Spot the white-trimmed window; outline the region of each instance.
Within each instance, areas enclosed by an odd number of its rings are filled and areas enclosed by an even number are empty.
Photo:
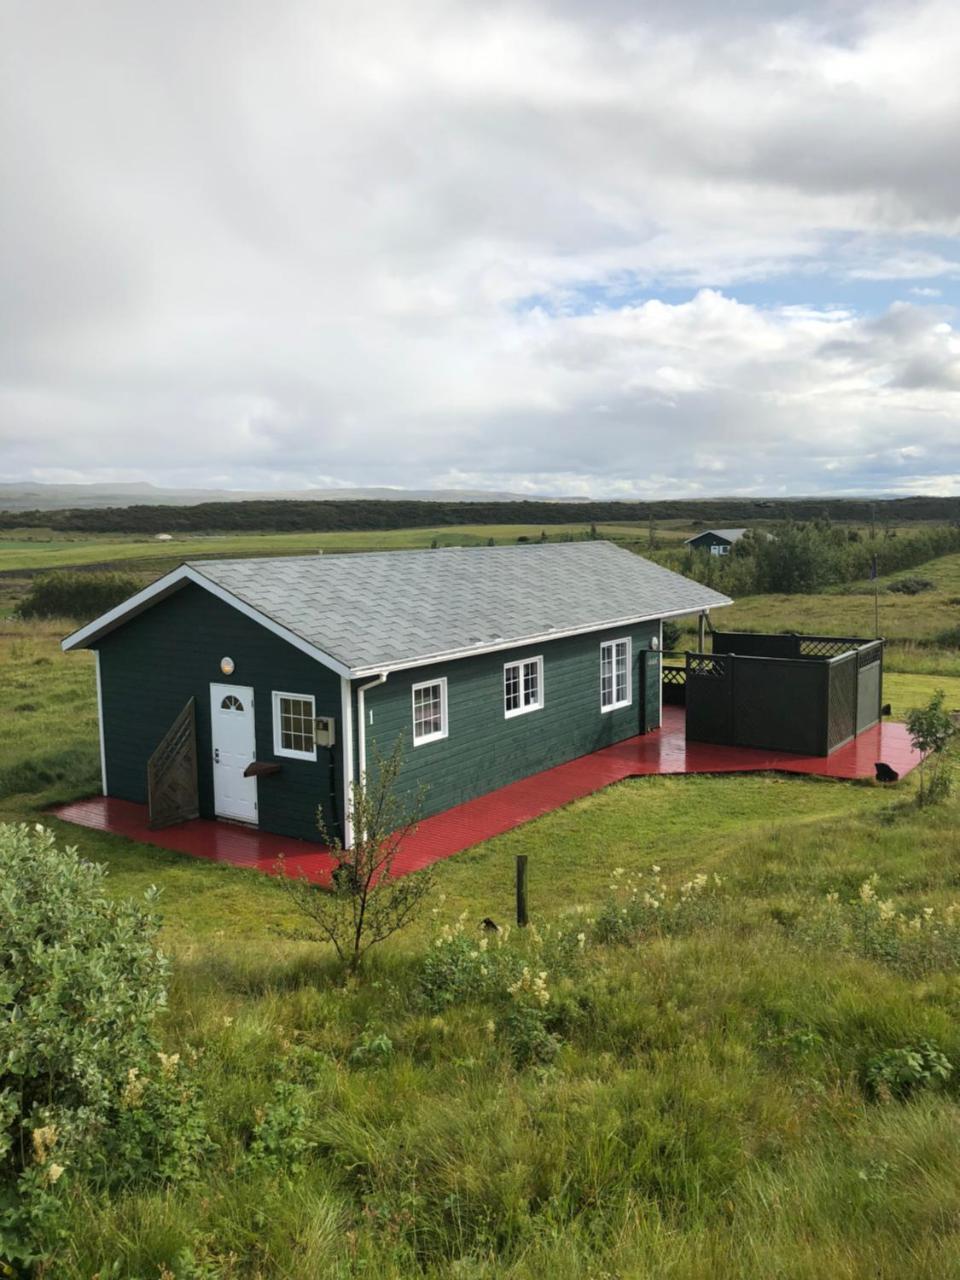
[[[311,695],[274,691],[272,696],[273,702],[273,719],[274,753],[279,756],[313,761],[317,759],[315,728],[315,698]]]
[[[448,734],[447,695],[447,681],[445,677],[437,680],[415,684],[412,688],[413,742],[415,746],[446,738]]]
[[[543,705],[543,660],[541,655],[533,658],[505,664],[504,669],[504,715],[508,718],[541,709]]]
[[[631,671],[631,639],[629,637],[602,643],[601,648],[601,711],[607,711],[628,705],[632,702]]]

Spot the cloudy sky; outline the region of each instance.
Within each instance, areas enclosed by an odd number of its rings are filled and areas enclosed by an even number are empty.
[[[2,0],[0,17],[0,480],[145,480],[181,486],[264,488],[375,484],[607,496],[844,492],[960,492],[960,18],[957,2],[718,0],[463,0]]]

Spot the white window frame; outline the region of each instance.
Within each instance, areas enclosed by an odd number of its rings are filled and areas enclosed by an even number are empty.
[[[632,638],[627,636],[613,639],[601,643],[600,650],[600,681],[601,713],[605,713],[632,705],[633,699],[632,674]],[[612,689],[615,699],[616,693],[616,649],[618,645],[626,645],[626,698],[603,704],[603,672],[604,650],[612,649],[612,665],[613,685]]]
[[[413,744],[414,748],[448,738],[449,729],[448,714],[447,677],[441,677],[434,679],[420,682],[411,686],[411,717]],[[440,686],[441,730],[418,737],[416,731],[416,695],[419,690]]]
[[[503,664],[503,696],[504,718],[508,719],[543,709],[544,703],[544,666],[542,654],[529,658],[516,659]],[[523,701],[524,691],[524,668],[531,665],[535,666],[537,670],[537,683],[538,701],[525,706]],[[519,668],[519,687],[521,703],[519,707],[512,709],[507,709],[507,672],[512,668]]]
[[[273,724],[273,740],[274,754],[281,757],[315,762],[317,758],[316,729],[316,708],[314,695],[287,691],[272,691]],[[311,718],[314,723],[314,746],[312,751],[302,751],[282,746],[282,726],[281,701],[285,698],[309,703],[311,708]]]

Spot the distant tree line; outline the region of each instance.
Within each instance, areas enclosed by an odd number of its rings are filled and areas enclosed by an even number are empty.
[[[30,591],[19,606],[18,613],[21,618],[66,618],[86,621],[94,618],[114,607],[140,590],[143,584],[137,577],[119,572],[82,572],[56,571],[38,577],[32,582]]]
[[[39,526],[66,531],[96,533],[221,532],[303,532],[356,531],[473,524],[531,524],[539,526],[573,523],[648,522],[659,520],[685,520],[704,528],[736,526],[755,521],[812,522],[826,519],[870,525],[875,515],[885,526],[915,521],[960,522],[960,498],[915,497],[872,502],[858,499],[731,499],[643,502],[504,501],[490,502],[445,502],[374,500],[259,500],[205,503],[191,506],[142,505],[122,507],[0,512],[0,528]]]
[[[879,576],[911,569],[934,558],[960,550],[960,527],[949,525],[923,527],[898,535],[891,531],[871,536],[822,519],[810,522],[786,522],[766,532],[748,531],[727,556],[717,557],[704,550],[688,550],[674,557],[673,566],[686,575],[733,596],[775,593],[815,593],[826,587],[869,578],[875,562]]]

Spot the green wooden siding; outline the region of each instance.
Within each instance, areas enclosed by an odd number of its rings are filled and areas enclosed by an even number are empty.
[[[435,813],[536,772],[659,726],[659,655],[644,658],[653,637],[659,635],[659,622],[578,636],[391,674],[387,682],[366,692],[368,764],[373,762],[373,745],[387,755],[402,733],[406,755],[400,782],[408,795],[426,783],[424,815]],[[600,648],[602,641],[630,634],[632,641],[632,705],[602,714],[600,707]],[[503,714],[503,669],[506,662],[543,655],[544,708],[507,719]],[[412,685],[444,677],[448,680],[448,738],[412,746]]]
[[[270,832],[317,840],[316,809],[322,803],[329,822],[339,822],[340,751],[318,748],[317,762],[274,757],[271,693],[276,690],[314,695],[317,715],[331,715],[342,732],[340,680],[334,673],[199,587],[189,585],[99,640],[108,794],[142,804],[146,801],[146,761],[190,695],[196,697],[201,815],[214,817],[210,728],[209,685],[213,683],[253,687],[257,760],[279,760],[281,772],[258,780],[259,825]],[[236,664],[232,677],[221,674],[220,659],[228,654]]]

